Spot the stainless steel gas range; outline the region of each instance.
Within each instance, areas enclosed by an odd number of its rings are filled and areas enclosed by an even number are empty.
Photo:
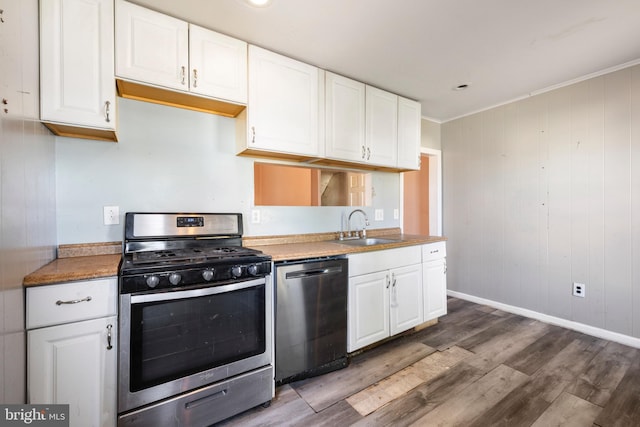
[[[119,271],[119,337],[118,426],[207,426],[257,405],[269,403],[274,394],[273,348],[273,294],[271,276],[271,258],[257,251],[242,246],[242,214],[210,213],[127,213],[125,217],[125,236],[123,244],[123,256]]]

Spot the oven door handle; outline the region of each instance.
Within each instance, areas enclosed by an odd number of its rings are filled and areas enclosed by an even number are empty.
[[[200,297],[210,295],[220,294],[245,289],[266,284],[265,278],[260,278],[251,280],[232,283],[225,285],[216,286],[180,291],[159,292],[148,294],[131,295],[130,300],[131,304],[184,299]]]

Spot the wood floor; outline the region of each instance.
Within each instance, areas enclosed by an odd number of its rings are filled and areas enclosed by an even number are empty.
[[[441,318],[437,325],[387,343],[352,358],[349,368],[279,387],[270,407],[252,409],[220,424],[228,426],[343,426],[351,425],[434,426],[640,426],[640,350],[451,297],[448,301],[449,314]]]

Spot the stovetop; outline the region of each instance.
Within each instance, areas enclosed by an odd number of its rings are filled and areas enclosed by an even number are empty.
[[[243,247],[241,238],[242,220],[241,214],[127,213],[125,217],[125,236],[122,259],[119,270],[121,293],[169,290],[186,287],[211,286],[229,282],[254,279],[268,275],[271,271],[271,257],[258,250]]]
[[[169,262],[170,263],[180,262],[189,264],[190,263],[212,262],[215,260],[233,258],[256,255],[262,252],[244,247],[201,247],[199,248],[166,249],[164,250],[135,252],[131,254],[131,264],[136,266],[139,265],[156,265]]]

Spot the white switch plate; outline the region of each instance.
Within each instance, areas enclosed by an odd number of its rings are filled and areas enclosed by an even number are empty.
[[[397,220],[398,218],[399,220],[399,208],[398,210],[397,208],[393,210],[393,218]]]
[[[382,209],[375,209],[374,218],[375,216],[375,221],[383,221],[384,219],[384,210]]]
[[[103,219],[104,225],[119,225],[119,206],[104,206]]]
[[[251,222],[254,224],[259,224],[260,222],[260,210],[257,209],[253,209],[251,212]]]

